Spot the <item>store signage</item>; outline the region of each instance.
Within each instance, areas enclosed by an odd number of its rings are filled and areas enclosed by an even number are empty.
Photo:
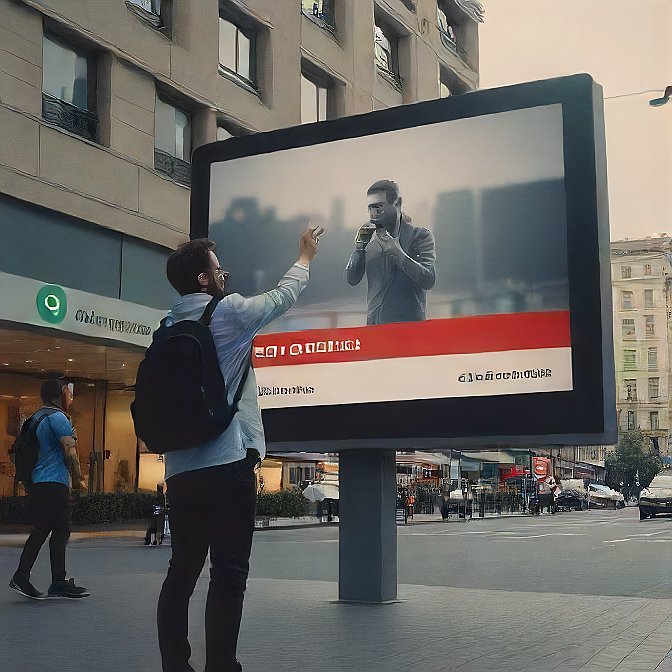
[[[45,321],[54,324],[62,322],[66,315],[67,311],[67,297],[64,290],[60,286],[54,285],[45,285],[37,292],[36,303],[38,312],[41,318]]]
[[[0,272],[0,320],[55,329],[65,332],[108,340],[118,341],[148,348],[152,335],[166,312],[128,302],[10,274]]]

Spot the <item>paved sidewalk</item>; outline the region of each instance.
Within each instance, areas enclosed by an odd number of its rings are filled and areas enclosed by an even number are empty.
[[[388,605],[357,605],[337,603],[338,528],[281,530],[257,536],[240,640],[240,657],[246,672],[548,672],[672,672],[672,576],[666,563],[672,535],[666,519],[642,525],[631,515],[578,514],[569,516],[454,525],[422,525],[405,527],[400,535],[400,602]],[[74,538],[68,553],[69,571],[93,592],[89,600],[34,602],[21,598],[0,583],[0,669],[10,672],[127,672],[160,672],[155,626],[156,603],[170,555],[170,547],[144,547],[137,538],[97,537]],[[194,668],[200,672],[204,662],[203,614],[208,582],[207,567],[198,581],[193,599],[190,626]],[[19,548],[0,547],[0,574],[7,582],[18,562]],[[35,585],[44,588],[49,583],[48,553],[42,553],[34,574]],[[650,574],[637,582],[632,572],[642,572],[641,562],[648,562]],[[569,560],[567,581],[552,581]],[[550,551],[565,558],[551,568]],[[538,563],[521,570],[526,557]],[[459,570],[459,581],[446,576]]]
[[[321,670],[327,672],[488,672],[550,671],[567,672],[654,672],[668,652],[672,638],[672,600],[538,594],[402,585],[399,590],[400,603],[388,605],[354,605],[333,603],[338,591],[335,583],[270,579],[250,579],[238,652],[246,672],[293,672]],[[62,672],[160,671],[154,624],[155,605],[162,577],[137,575],[90,582],[94,595],[84,602],[33,602],[19,600],[7,589],[0,594],[0,624],[3,634],[3,667],[10,672],[36,672],[46,669]],[[194,595],[191,623],[192,665],[202,671],[204,646],[202,618],[208,577],[201,576]],[[34,646],[24,638],[27,632],[40,632],[40,647]],[[644,609],[650,610],[646,625],[640,620]]]

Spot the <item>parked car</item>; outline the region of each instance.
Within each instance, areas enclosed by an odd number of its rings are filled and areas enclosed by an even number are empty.
[[[641,491],[639,498],[639,505],[640,521],[649,517],[654,517],[658,514],[672,514],[672,469],[666,469],[655,476],[648,488]]]
[[[572,510],[579,511],[588,509],[588,503],[585,491],[573,489],[565,489],[558,494],[555,501],[557,509],[560,511],[567,511]]]
[[[595,508],[609,508],[613,509],[624,508],[625,505],[624,496],[620,493],[604,485],[591,483],[589,486],[589,505]]]

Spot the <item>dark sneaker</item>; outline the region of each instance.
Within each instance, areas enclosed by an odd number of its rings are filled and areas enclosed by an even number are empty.
[[[31,599],[41,600],[47,597],[45,594],[37,590],[26,577],[22,573],[16,572],[10,581],[9,587],[20,594]]]
[[[90,596],[90,592],[85,588],[76,585],[72,577],[68,581],[52,582],[48,589],[48,597],[82,598]]]

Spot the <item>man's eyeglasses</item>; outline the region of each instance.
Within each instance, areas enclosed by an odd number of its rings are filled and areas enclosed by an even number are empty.
[[[224,271],[221,267],[218,267],[214,269],[214,273],[216,277],[220,277],[224,279],[226,281],[228,278],[230,274],[228,271]]]

